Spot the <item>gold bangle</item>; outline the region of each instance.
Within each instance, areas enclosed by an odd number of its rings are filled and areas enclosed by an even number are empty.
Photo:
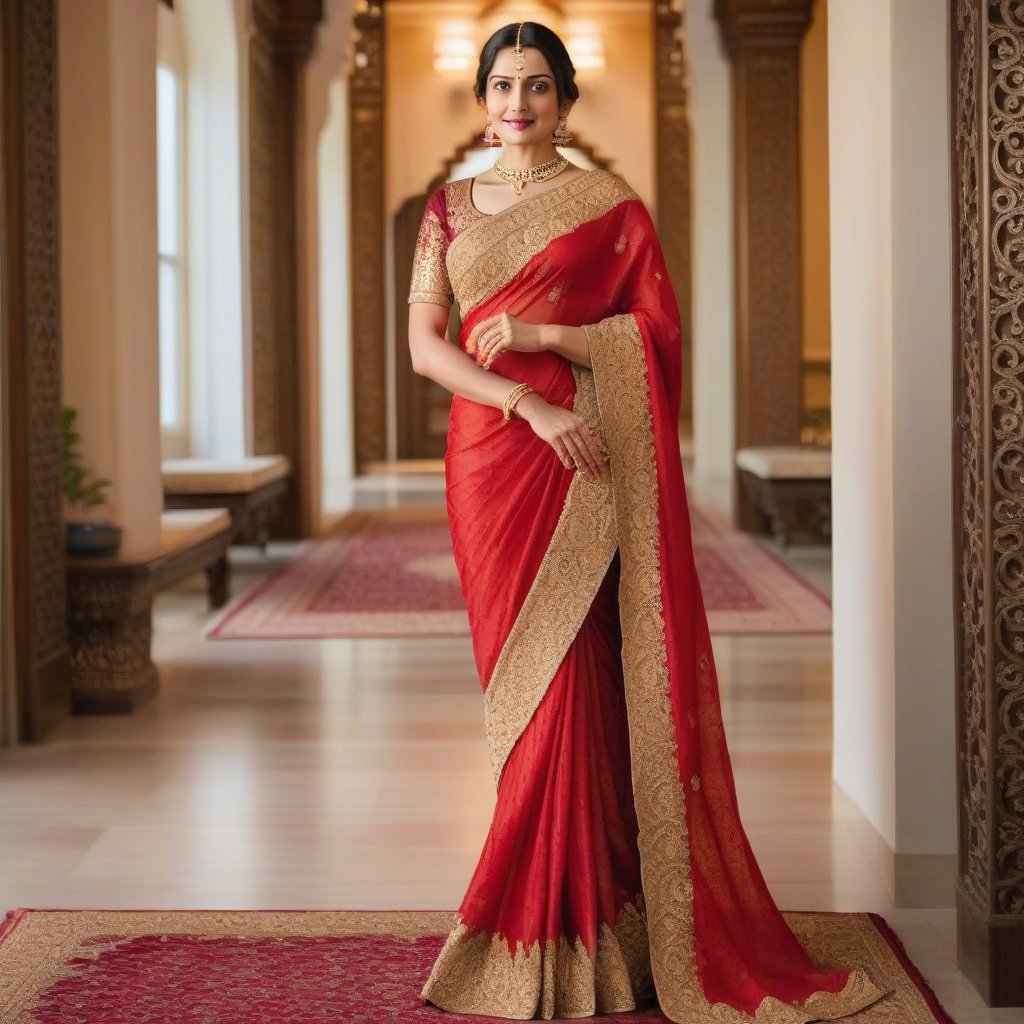
[[[512,411],[515,405],[524,395],[533,391],[532,387],[526,383],[520,383],[511,389],[506,396],[503,405],[503,417],[506,422],[510,420]]]

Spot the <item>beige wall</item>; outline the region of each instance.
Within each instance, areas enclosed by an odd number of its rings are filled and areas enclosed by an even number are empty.
[[[731,518],[736,498],[734,490],[735,330],[731,73],[713,10],[713,0],[689,0],[686,16],[686,37],[691,89],[692,159],[694,471],[705,493],[717,495],[716,505]]]
[[[58,11],[61,177],[61,248],[64,402],[78,408],[84,461],[97,474],[114,480],[109,515],[124,527],[123,553],[147,552],[159,544],[161,501],[158,375],[155,82],[157,5],[126,0],[60,0]]]
[[[956,844],[951,487],[951,394],[950,241],[945,14],[932,0],[830,0],[829,71],[833,377],[834,775],[878,829],[897,904],[951,904]]]

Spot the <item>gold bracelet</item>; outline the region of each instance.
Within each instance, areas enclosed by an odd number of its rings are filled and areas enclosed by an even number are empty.
[[[503,417],[506,422],[510,420],[512,411],[515,405],[524,395],[533,391],[532,387],[526,383],[520,383],[511,389],[505,398],[503,405]]]

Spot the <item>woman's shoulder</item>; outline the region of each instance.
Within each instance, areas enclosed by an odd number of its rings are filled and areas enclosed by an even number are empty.
[[[640,199],[638,194],[621,174],[606,168],[596,168],[592,173],[595,187],[599,188],[620,200],[633,199]]]

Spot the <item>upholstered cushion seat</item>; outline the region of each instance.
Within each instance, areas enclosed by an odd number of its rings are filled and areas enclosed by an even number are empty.
[[[163,488],[166,493],[182,494],[195,493],[238,493],[255,490],[259,487],[287,476],[290,468],[288,458],[282,454],[231,459],[196,458],[166,459],[162,461]]]
[[[831,479],[831,448],[814,445],[765,445],[740,448],[736,454],[737,465],[763,479],[797,478],[802,479]]]
[[[225,508],[213,508],[209,509],[191,509],[165,510],[161,515],[161,553],[169,554],[180,549],[200,544],[205,540],[231,528],[231,518],[229,510]]]

